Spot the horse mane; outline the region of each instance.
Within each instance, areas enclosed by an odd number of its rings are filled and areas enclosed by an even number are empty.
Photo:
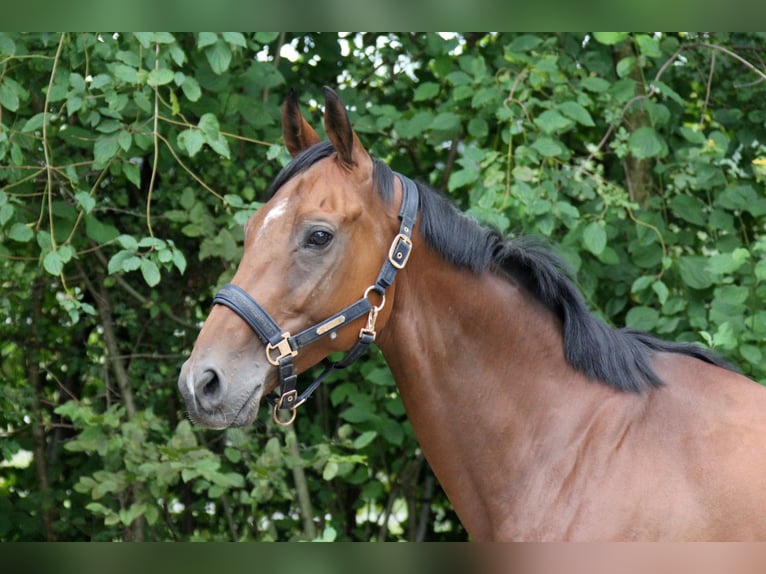
[[[558,318],[562,326],[565,358],[571,366],[588,377],[621,391],[638,392],[664,385],[650,364],[652,354],[659,352],[683,354],[729,370],[735,370],[716,354],[695,344],[668,342],[641,331],[626,328],[616,329],[606,324],[589,309],[582,295],[574,283],[568,266],[540,240],[526,237],[506,238],[495,229],[483,225],[460,211],[447,197],[421,182],[417,182],[420,198],[420,219],[421,233],[427,245],[445,260],[460,268],[479,273],[489,270],[506,274],[515,280]],[[270,188],[271,195],[292,177],[335,152],[330,142],[321,142],[302,152],[278,174]],[[386,202],[392,202],[394,174],[389,165],[374,157],[373,184]]]
[[[458,210],[450,200],[427,186],[418,184],[421,195],[421,230],[426,243],[445,260],[476,273],[489,269],[510,275],[558,318],[562,325],[565,357],[569,364],[588,377],[621,391],[638,392],[664,384],[650,364],[652,353],[665,352],[688,355],[729,370],[735,370],[714,353],[695,344],[668,342],[641,331],[626,328],[616,329],[606,324],[589,309],[581,293],[574,283],[569,267],[540,240],[527,237],[505,238],[496,230],[482,225]]]

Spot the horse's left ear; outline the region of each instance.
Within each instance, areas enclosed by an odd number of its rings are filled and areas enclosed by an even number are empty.
[[[346,109],[342,101],[336,92],[330,88],[325,86],[325,113],[324,120],[325,132],[338,153],[338,157],[342,164],[350,168],[370,161],[370,157],[356,134],[352,129]]]
[[[320,138],[316,132],[306,121],[301,113],[299,105],[295,91],[291,89],[283,104],[282,111],[283,133],[285,144],[292,156],[294,157],[309,147],[320,142]]]

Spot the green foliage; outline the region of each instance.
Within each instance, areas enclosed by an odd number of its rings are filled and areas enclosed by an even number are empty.
[[[380,354],[332,378],[302,410],[292,436],[266,420],[252,428],[213,432],[193,428],[184,418],[174,382],[218,286],[230,278],[241,254],[244,222],[263,203],[268,184],[288,158],[281,142],[280,104],[288,88],[294,87],[313,125],[322,125],[316,101],[324,84],[338,86],[363,141],[396,169],[445,191],[468,213],[507,233],[548,237],[573,268],[592,307],[612,323],[648,330],[669,339],[710,344],[755,379],[766,380],[766,235],[766,116],[764,108],[763,34],[399,34],[161,33],[123,34],[0,34],[0,265],[2,269],[0,426],[3,472],[0,482],[0,540],[368,540],[457,539],[466,537],[441,490],[429,488],[432,478]]]

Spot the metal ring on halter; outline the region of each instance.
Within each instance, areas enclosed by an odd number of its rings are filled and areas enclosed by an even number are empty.
[[[381,303],[377,306],[373,305],[372,310],[377,314],[385,306],[386,300],[385,293],[381,293],[377,290],[375,285],[371,285],[364,291],[363,298],[369,299],[368,295],[371,291],[375,291],[381,298]]]
[[[273,419],[276,424],[280,426],[287,426],[291,425],[294,421],[297,415],[297,406],[290,409],[291,417],[286,421],[280,420],[279,415],[280,410],[278,405],[275,405],[272,412]]]

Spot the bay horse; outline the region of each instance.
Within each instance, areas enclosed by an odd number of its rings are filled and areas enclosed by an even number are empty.
[[[641,332],[609,327],[591,312],[559,260],[541,245],[524,238],[506,239],[464,215],[443,195],[392,170],[365,150],[337,93],[325,87],[324,142],[302,116],[294,93],[287,97],[282,109],[284,141],[293,158],[271,184],[271,198],[246,223],[243,257],[230,284],[221,289],[177,382],[193,423],[218,429],[251,424],[264,397],[272,399],[275,421],[287,425],[324,375],[357,359],[374,340],[383,352],[422,450],[472,539],[479,541],[528,540],[766,540],[766,388],[735,372],[713,353],[695,345],[665,342]],[[295,377],[333,352],[351,351],[300,395]]]

